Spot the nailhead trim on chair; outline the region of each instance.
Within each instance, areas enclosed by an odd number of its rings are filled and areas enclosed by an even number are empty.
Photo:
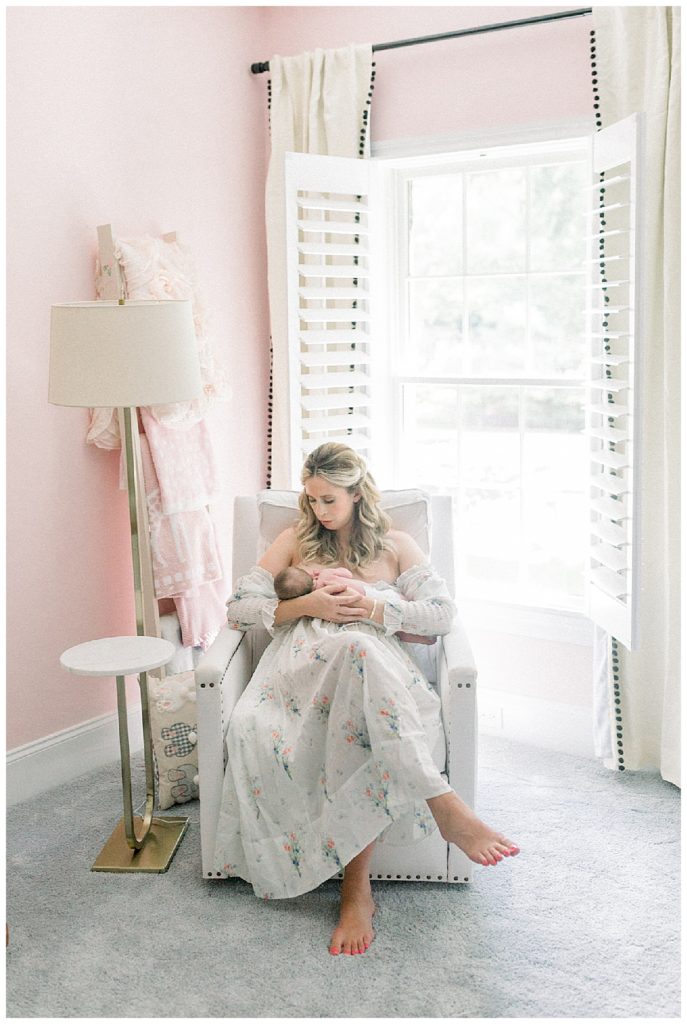
[[[368,877],[372,880],[389,880],[394,879],[401,880],[405,877],[401,874],[391,875],[393,874],[374,874],[370,873]],[[447,881],[447,875],[427,875],[425,880]],[[343,879],[343,873],[341,871],[335,876],[339,879]],[[415,880],[422,880],[422,876],[418,874],[414,876]],[[414,880],[412,875],[406,875],[405,880]],[[459,876],[454,876],[453,881],[459,881]],[[463,881],[468,882],[467,876]]]

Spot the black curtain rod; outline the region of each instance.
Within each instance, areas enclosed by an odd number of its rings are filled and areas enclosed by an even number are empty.
[[[593,8],[583,8],[514,21],[493,24],[428,36],[372,45],[372,51],[374,52],[433,42],[463,36],[474,35],[487,32],[564,19],[591,14]],[[254,74],[261,74],[270,70],[269,62],[252,63],[250,70]]]

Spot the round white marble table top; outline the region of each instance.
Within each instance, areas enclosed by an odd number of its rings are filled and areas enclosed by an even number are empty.
[[[136,674],[156,668],[168,663],[174,655],[175,649],[173,644],[167,640],[146,636],[118,636],[98,639],[80,644],[69,649],[61,655],[60,662],[66,669],[76,674],[92,676],[124,676]]]

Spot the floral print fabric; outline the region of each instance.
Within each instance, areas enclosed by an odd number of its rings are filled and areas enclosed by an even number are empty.
[[[274,637],[231,715],[227,736],[228,759],[215,850],[215,871],[225,877],[238,876],[251,883],[256,894],[264,899],[292,897],[311,890],[336,873],[375,838],[391,842],[417,842],[436,828],[425,799],[451,791],[431,755],[442,732],[439,697],[391,631],[402,629],[434,636],[448,631],[455,610],[445,585],[428,565],[411,568],[392,584],[376,583],[380,599],[386,600],[384,627],[368,621],[343,626],[307,617],[274,627],[276,601],[271,574],[258,566],[240,579],[227,607],[230,624],[241,630],[264,624]]]

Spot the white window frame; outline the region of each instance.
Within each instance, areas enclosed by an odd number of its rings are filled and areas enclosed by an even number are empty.
[[[385,192],[389,197],[383,244],[388,281],[402,281],[408,273],[404,258],[408,226],[404,215],[407,208],[402,193],[411,177],[478,170],[484,166],[483,153],[489,157],[489,168],[511,165],[519,150],[518,166],[542,163],[542,154],[553,162],[584,160],[591,170],[590,123],[572,125],[524,133],[500,133],[488,139],[480,137],[478,146],[466,145],[466,138],[450,146],[445,140],[429,141],[409,148],[404,143],[382,144],[372,151],[378,157],[386,177]],[[592,645],[592,628],[585,611],[501,600],[490,601],[469,598],[471,624],[493,629],[495,622],[511,621],[510,631],[517,634]],[[385,375],[386,387],[382,400],[397,437],[402,433],[402,386],[417,379],[397,372],[403,349],[401,304],[406,300],[400,290],[388,285],[385,319],[390,344]],[[388,457],[392,467],[391,486],[400,486],[397,448],[392,447]],[[548,384],[587,388],[587,375],[576,378],[550,380]],[[492,384],[527,384],[528,380],[520,376],[489,379]],[[441,384],[470,384],[474,378],[446,377]],[[545,387],[547,380],[542,378],[532,382]]]

